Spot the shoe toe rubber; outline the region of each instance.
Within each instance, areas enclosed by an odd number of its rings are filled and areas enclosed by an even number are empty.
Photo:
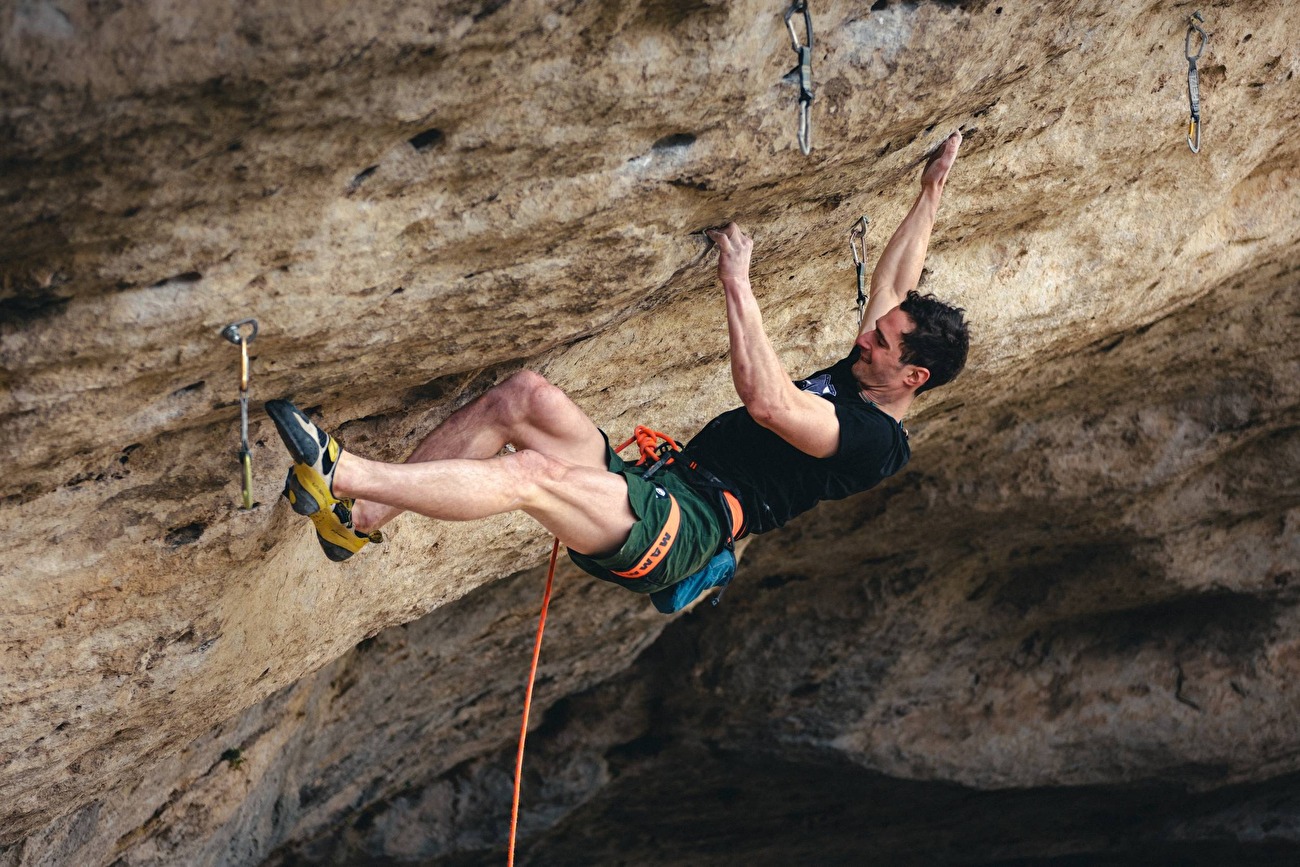
[[[327,556],[336,561],[346,559],[369,543],[369,538],[354,531],[349,524],[342,523],[332,511],[326,510],[317,513],[312,519],[316,528],[318,540]]]
[[[296,463],[314,466],[319,461],[322,451],[321,438],[328,439],[297,407],[287,400],[275,399],[266,402],[265,408],[274,423],[281,438]]]

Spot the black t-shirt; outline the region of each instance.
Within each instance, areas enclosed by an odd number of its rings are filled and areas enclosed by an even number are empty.
[[[685,454],[720,478],[740,499],[749,533],[761,533],[776,529],[822,500],[837,500],[868,489],[903,468],[911,457],[907,436],[900,423],[862,397],[850,371],[857,350],[851,356],[794,384],[833,403],[841,431],[838,452],[829,458],[814,458],[755,422],[743,406],[714,418],[686,447]]]

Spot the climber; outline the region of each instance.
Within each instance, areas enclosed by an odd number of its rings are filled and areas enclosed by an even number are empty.
[[[405,509],[440,520],[472,520],[517,510],[527,512],[566,545],[574,562],[592,575],[653,596],[659,610],[676,610],[708,586],[725,585],[734,569],[732,538],[773,530],[823,499],[838,499],[868,489],[905,466],[911,454],[902,420],[917,394],[951,381],[965,365],[968,337],[962,311],[916,290],[943,188],[962,141],[955,132],[929,157],[914,204],[883,251],[872,277],[870,300],[849,356],[801,381],[791,382],[767,337],[749,280],[752,240],[734,223],[708,233],[719,250],[718,273],[725,292],[733,382],[744,405],[712,420],[667,467],[644,479],[649,464],[626,465],[594,422],[558,388],[525,369],[450,416],[417,447],[404,464],[382,463],[348,452],[286,400],[270,401],[265,405],[294,460],[284,490],[295,511],[312,518],[325,553],[334,561],[348,558]]]

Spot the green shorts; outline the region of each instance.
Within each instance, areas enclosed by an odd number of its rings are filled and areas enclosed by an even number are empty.
[[[628,464],[613,450],[606,435],[608,471],[623,475],[627,485],[629,505],[637,519],[628,538],[618,552],[608,557],[594,558],[569,550],[571,560],[589,574],[637,592],[651,593],[676,584],[703,568],[728,540],[718,512],[707,497],[694,489],[670,466],[659,469],[649,481],[641,477],[646,468]]]

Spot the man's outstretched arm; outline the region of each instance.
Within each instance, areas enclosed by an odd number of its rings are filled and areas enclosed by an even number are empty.
[[[871,279],[870,297],[859,333],[874,329],[876,320],[901,303],[909,292],[918,286],[947,175],[956,157],[962,141],[961,132],[955,132],[941,146],[927,164],[921,179],[921,190],[907,215],[897,228],[881,255]]]
[[[752,241],[734,222],[721,231],[711,230],[707,234],[719,248],[719,274],[726,296],[732,374],[737,393],[754,420],[800,450],[815,457],[828,457],[835,454],[839,445],[839,423],[832,403],[796,389],[781,363],[764,330],[760,311],[749,280]]]

